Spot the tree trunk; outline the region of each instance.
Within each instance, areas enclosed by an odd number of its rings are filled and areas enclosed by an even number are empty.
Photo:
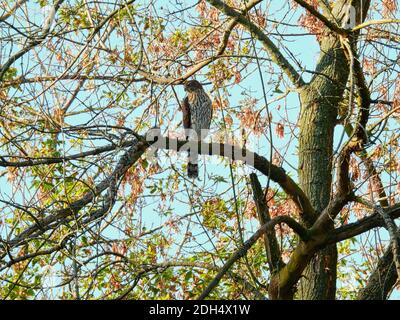
[[[327,35],[323,36],[320,44],[321,52],[315,75],[308,86],[300,93],[301,107],[299,149],[299,177],[301,186],[309,198],[317,213],[321,213],[330,200],[332,184],[332,171],[333,139],[339,104],[343,97],[349,74],[349,64],[338,36],[327,31]],[[335,299],[336,283],[337,249],[335,244],[317,252],[306,268],[299,284],[298,293],[300,299],[310,299],[314,300]],[[364,21],[370,5],[370,0],[340,0],[335,2],[332,13],[339,25],[347,21],[347,10],[345,4],[351,4],[356,12],[356,25]],[[357,34],[352,40],[356,40]]]
[[[349,73],[348,64],[339,40],[336,36],[331,35],[324,38],[321,44],[321,55],[316,69],[318,73],[300,95],[301,105],[299,148],[299,177],[301,186],[309,198],[317,213],[321,212],[326,206],[330,200],[332,179],[332,169],[333,137],[339,102],[342,98]],[[305,269],[298,289],[299,299],[334,299],[336,290],[336,279],[337,249],[335,244],[318,252]]]

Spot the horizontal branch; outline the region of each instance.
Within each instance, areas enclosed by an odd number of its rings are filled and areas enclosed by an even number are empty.
[[[367,21],[353,28],[351,31],[354,32],[372,25],[391,24],[396,24],[400,23],[400,19],[382,19],[380,20],[373,20]]]
[[[7,241],[7,245],[11,247],[19,245],[46,232],[47,230],[56,228],[60,223],[69,217],[74,216],[104,191],[111,188],[115,184],[117,180],[122,178],[127,170],[137,161],[150,146],[157,148],[162,146],[166,149],[173,149],[179,151],[187,150],[187,141],[180,141],[176,139],[161,138],[155,141],[151,140],[147,140],[143,137],[137,135],[137,140],[126,142],[123,146],[130,147],[120,158],[112,174],[94,187],[93,190],[89,191],[79,199],[73,202],[66,208],[53,211],[46,216],[24,230],[13,239]],[[272,180],[279,184],[286,193],[295,203],[299,209],[301,215],[310,219],[314,219],[315,213],[307,197],[298,185],[287,175],[283,169],[272,164],[265,158],[257,154],[233,145],[227,145],[220,143],[216,144],[200,143],[198,149],[200,154],[217,155],[229,157],[233,160],[238,160],[242,159],[241,155],[251,155],[253,162],[249,164],[265,175],[270,176]],[[83,153],[64,158],[28,160],[20,163],[20,166],[25,165],[30,165],[49,164],[69,160],[79,159]],[[104,208],[100,208],[88,217],[88,222],[109,211],[112,203],[112,198],[105,202]],[[116,146],[110,145],[87,152],[86,155],[99,153],[111,150]],[[18,166],[17,162],[12,164]],[[111,194],[115,193],[114,189]],[[301,229],[297,231],[301,233]]]
[[[275,165],[270,163],[266,158],[248,150],[237,146],[222,143],[188,142],[187,141],[163,137],[159,133],[155,132],[149,139],[159,139],[154,143],[153,147],[178,151],[187,152],[189,149],[193,152],[197,152],[204,155],[219,155],[230,159],[234,161],[239,160],[244,161],[246,165],[251,166],[266,176],[270,177],[272,181],[276,182],[294,202],[304,220],[312,223],[316,217],[316,213],[307,196],[294,180],[287,175],[284,169]]]
[[[45,39],[49,33],[50,31],[50,25],[46,28],[48,29],[41,30],[43,33],[30,42],[24,47],[9,58],[0,68],[0,82],[2,81],[5,74],[11,66],[14,63],[32,49],[41,44]],[[54,8],[55,12],[57,12],[64,1],[65,0],[59,0],[54,4]]]
[[[358,292],[356,299],[359,300],[386,300],[396,282],[398,278],[395,266],[393,262],[393,252],[390,244],[386,249],[382,257],[380,257],[376,266],[372,273],[370,275],[365,286]]]
[[[329,235],[332,231],[334,218],[347,202],[348,198],[339,198],[331,200],[327,207],[323,210],[321,214],[307,233],[308,238],[306,242],[301,240],[293,252],[287,264],[277,273],[271,278],[269,289],[269,294],[272,299],[292,299],[295,291],[295,286],[298,282],[305,268],[317,251],[327,246],[328,244]]]
[[[11,80],[7,80],[0,83],[0,88],[4,88],[12,86],[16,86],[24,84],[59,81],[64,80],[78,80],[76,81],[85,80],[98,80],[119,82],[128,83],[148,81],[146,78],[132,78],[131,76],[111,75],[99,75],[95,74],[91,75],[87,74],[65,74],[60,76],[40,76],[29,78],[22,76]]]
[[[131,140],[118,144],[111,144],[104,146],[88,151],[83,152],[68,156],[60,157],[46,157],[30,158],[24,157],[24,160],[18,161],[9,161],[5,160],[6,156],[0,156],[0,167],[29,167],[41,165],[47,165],[66,162],[66,161],[77,160],[84,158],[88,156],[98,155],[105,152],[112,151],[118,148],[122,148],[129,147],[135,144],[137,140]],[[15,155],[11,157],[16,158]]]
[[[333,232],[328,241],[328,243],[334,243],[342,241],[356,236],[366,232],[374,228],[379,227],[384,227],[385,225],[382,217],[378,212],[374,212],[373,214],[358,221],[338,228]],[[398,204],[385,209],[385,211],[391,219],[396,219],[400,217],[400,204]]]
[[[388,232],[390,237],[393,254],[393,260],[395,264],[397,274],[400,279],[400,240],[397,227],[395,223],[388,213],[381,207],[377,206],[374,204],[364,199],[360,198],[356,198],[356,201],[367,206],[372,209],[380,215],[383,220],[384,225]]]

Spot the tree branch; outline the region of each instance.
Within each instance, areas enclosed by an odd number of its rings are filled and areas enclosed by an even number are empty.
[[[0,17],[0,22],[2,22],[6,20],[19,8],[25,3],[29,0],[18,0],[14,5],[13,7],[6,11],[8,12],[6,13],[1,16]]]
[[[128,143],[129,148],[120,159],[112,174],[94,187],[94,189],[88,192],[79,199],[70,204],[67,208],[52,212],[47,216],[26,229],[13,239],[7,242],[10,247],[16,246],[40,235],[50,229],[54,229],[67,218],[71,216],[75,216],[80,210],[93,201],[103,192],[108,189],[111,193],[107,196],[103,206],[94,212],[88,217],[86,222],[89,222],[100,217],[110,210],[112,203],[112,199],[110,195],[114,194],[111,189],[117,181],[123,177],[126,172],[143,154],[150,146],[159,147],[180,151],[187,151],[187,146],[188,142],[184,140],[170,139],[156,135],[157,139],[153,141],[137,135],[137,140]],[[272,164],[265,158],[257,154],[241,148],[231,145],[219,143],[207,143],[199,142],[198,146],[199,154],[212,155],[218,155],[232,158],[232,160],[243,159],[239,156],[244,154],[252,156],[254,162],[249,164],[265,175],[270,176],[272,180],[279,184],[282,188],[298,207],[301,216],[311,221],[316,214],[308,199],[300,187],[287,175],[283,169]],[[159,129],[156,134],[160,134]],[[50,161],[60,161],[60,159]]]
[[[139,70],[138,73],[147,79],[152,81],[158,84],[171,85],[181,84],[187,79],[200,70],[221,57],[224,53],[227,46],[230,35],[232,31],[237,24],[239,20],[235,17],[229,21],[227,26],[224,32],[221,43],[217,49],[217,53],[213,56],[197,63],[190,68],[185,74],[180,77],[175,79],[171,78],[168,78],[152,74],[144,70]],[[263,0],[251,0],[242,11],[241,15],[244,15],[252,8]]]
[[[370,202],[364,199],[360,198],[356,198],[356,201],[369,207],[374,210],[380,215],[384,222],[385,227],[389,233],[390,239],[393,255],[393,260],[395,264],[398,277],[400,280],[400,239],[398,235],[398,230],[396,225],[393,220],[388,213],[384,211],[381,207],[377,206]]]
[[[324,25],[332,31],[336,32],[338,34],[345,35],[349,32],[348,31],[338,26],[334,23],[332,22],[311,5],[306,2],[307,1],[301,0],[293,0],[308,11],[315,17],[317,18],[324,23]]]
[[[15,78],[15,79],[4,81],[0,83],[0,88],[5,88],[11,86],[16,86],[24,84],[36,83],[43,82],[51,82],[65,80],[99,80],[119,82],[126,83],[130,83],[148,81],[146,78],[133,78],[130,76],[125,76],[101,75],[95,74],[91,75],[87,74],[66,74],[61,76],[41,76],[29,78],[25,78],[24,76]]]
[[[272,299],[292,299],[295,292],[295,287],[307,265],[317,251],[327,246],[330,233],[332,232],[334,218],[348,200],[347,198],[337,198],[336,200],[332,200],[322,212],[320,216],[311,228],[307,231],[308,239],[299,243],[293,252],[288,263],[276,274],[271,278],[269,289],[269,294]]]
[[[377,227],[384,227],[384,222],[382,218],[377,211],[375,213],[371,215],[356,222],[345,225],[334,230],[332,234],[329,238],[328,243],[335,243],[354,237],[370,230]],[[400,217],[400,203],[385,209],[385,212],[389,215],[391,219],[396,219]]]
[[[118,148],[122,148],[129,147],[135,144],[137,140],[130,140],[124,142],[120,144],[111,144],[96,148],[96,149],[62,157],[46,157],[30,158],[24,157],[24,160],[20,161],[9,161],[5,160],[6,156],[0,156],[0,167],[29,167],[41,165],[47,165],[66,162],[67,161],[76,160],[84,158],[88,156],[98,155],[105,152],[112,151]],[[11,157],[16,158],[16,155]]]
[[[282,260],[280,251],[274,230],[268,230],[264,235],[264,241],[268,263],[270,269],[273,274],[284,266],[284,262]],[[250,179],[253,192],[253,198],[255,202],[257,210],[259,221],[261,226],[269,222],[271,219],[268,206],[264,197],[264,193],[262,189],[259,181],[256,174],[250,174]]]
[[[205,299],[218,284],[222,278],[228,271],[235,262],[244,256],[247,252],[262,235],[268,231],[273,229],[275,225],[282,223],[286,223],[290,227],[304,240],[308,239],[308,231],[297,222],[293,219],[288,216],[278,216],[268,222],[259,228],[248,240],[244,242],[243,246],[233,253],[231,256],[214,278],[197,299],[201,300]]]
[[[116,191],[115,188],[116,182],[123,177],[127,170],[139,159],[149,146],[147,142],[143,140],[137,140],[120,158],[113,172],[105,179],[94,187],[94,189],[84,194],[80,199],[73,202],[66,208],[49,213],[50,214],[24,230],[12,240],[6,242],[9,247],[14,247],[26,242],[28,240],[36,237],[42,234],[48,230],[56,228],[63,220],[71,216],[75,217],[76,214],[83,208],[90,203],[105,190],[109,189],[108,197],[102,207],[90,215],[89,219],[92,220],[110,209],[110,205],[112,205],[113,201],[110,197],[114,196]]]
[[[353,32],[355,32],[372,25],[389,24],[396,23],[400,23],[400,19],[382,19],[380,20],[371,20],[358,25],[351,30]]]
[[[360,290],[357,296],[357,300],[386,300],[390,292],[395,284],[398,277],[395,266],[393,262],[393,252],[390,245],[386,249],[383,256],[379,259],[376,267],[369,277],[366,286]]]
[[[232,160],[249,160],[246,164],[256,169],[265,175],[270,177],[272,181],[276,182],[285,191],[289,198],[293,200],[299,210],[300,214],[304,220],[312,223],[315,219],[317,215],[308,198],[300,187],[288,176],[283,168],[273,165],[264,157],[245,149],[233,145],[221,143],[209,143],[199,142],[198,144],[181,140],[163,137],[162,138],[161,133],[156,133],[151,139],[158,138],[157,143],[153,147],[181,151],[186,151],[190,149],[195,150],[200,154],[207,155],[217,155],[230,158]]]
[[[339,156],[338,177],[338,197],[345,197],[352,191],[351,189],[349,175],[349,165],[351,154],[357,152],[363,151],[364,147],[368,140],[367,128],[366,128],[369,117],[370,109],[370,92],[365,80],[365,78],[356,50],[354,43],[349,43],[349,39],[342,39],[342,43],[346,49],[348,54],[347,58],[348,58],[350,65],[350,77],[353,78],[353,70],[355,75],[359,96],[358,94],[357,103],[359,107],[359,111],[356,124],[353,128],[350,124],[346,124],[345,127],[349,134],[349,139],[345,144],[341,151]],[[351,98],[350,100],[349,113],[352,103]],[[352,86],[350,90],[353,90]]]
[[[0,82],[1,82],[5,74],[12,64],[19,59],[33,48],[42,43],[50,32],[50,25],[46,30],[42,30],[43,34],[31,41],[26,46],[9,58],[7,62],[3,65],[1,66],[0,71]],[[65,0],[59,0],[54,4],[54,9],[56,13],[64,1]]]
[[[278,65],[286,74],[288,77],[296,87],[302,87],[305,83],[301,76],[283,55],[278,48],[259,27],[252,22],[244,15],[220,0],[205,0],[210,4],[215,7],[228,16],[237,19],[238,22],[256,36],[259,41],[261,41],[264,47],[270,56],[272,61]]]

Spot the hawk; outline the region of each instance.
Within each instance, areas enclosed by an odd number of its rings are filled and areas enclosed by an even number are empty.
[[[191,129],[195,131],[197,135],[197,139],[200,140],[205,137],[201,135],[201,129],[209,129],[212,116],[212,102],[210,98],[204,90],[201,84],[195,80],[191,80],[184,83],[184,88],[187,94],[182,103],[183,125],[185,129]],[[187,173],[189,178],[198,178],[198,154],[189,152],[189,159]]]

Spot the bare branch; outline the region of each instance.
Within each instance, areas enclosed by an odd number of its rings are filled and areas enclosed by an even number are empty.
[[[232,145],[220,143],[209,143],[199,142],[197,150],[198,150],[199,154],[210,155],[216,155],[230,157],[235,160],[234,155],[246,155],[255,160],[247,165],[250,165],[265,175],[270,177],[273,181],[279,184],[289,197],[289,198],[293,200],[299,210],[301,215],[305,221],[314,222],[317,215],[308,198],[300,187],[288,176],[283,168],[273,165],[264,157],[245,149]],[[187,142],[187,141],[168,138],[163,138],[165,143],[162,143],[162,148],[168,149],[172,149],[176,151],[180,150]]]
[[[359,25],[358,25],[351,30],[353,32],[355,32],[372,25],[391,24],[398,23],[396,24],[400,23],[400,19],[383,19],[379,20],[373,20],[367,21]]]
[[[379,206],[377,206],[370,202],[364,199],[357,197],[356,201],[365,205],[369,207],[375,211],[379,213],[383,220],[390,237],[393,254],[393,260],[395,264],[398,277],[400,280],[400,238],[398,234],[398,230],[396,225],[393,220],[388,213]]]
[[[356,236],[366,232],[374,228],[384,226],[384,222],[381,216],[377,211],[375,213],[354,223],[351,223],[336,229],[332,234],[327,242],[332,243],[339,242]],[[385,212],[389,215],[391,219],[396,219],[400,217],[400,204],[398,204],[385,209]]]
[[[334,23],[329,20],[329,19],[319,12],[314,7],[303,0],[293,0],[300,5],[308,11],[314,16],[324,23],[324,25],[330,29],[330,30],[335,32],[338,34],[345,35],[349,32],[348,31],[338,26]]]
[[[284,71],[293,84],[299,87],[303,86],[305,83],[299,73],[295,69],[283,55],[278,48],[268,37],[261,29],[249,20],[241,13],[237,11],[220,0],[207,0],[207,2],[221,11],[229,17],[236,18],[238,22],[245,27],[252,33],[261,41],[272,60],[275,63]]]
[[[377,265],[375,269],[371,274],[368,279],[366,286],[360,290],[357,296],[357,300],[386,300],[394,285],[395,285],[398,278],[394,262],[393,261],[393,252],[390,244],[386,249],[382,257],[378,261]]]
[[[42,43],[50,32],[50,28],[47,28],[47,30],[43,30],[43,34],[40,35],[33,40],[29,42],[26,46],[9,58],[7,62],[2,65],[0,69],[0,82],[1,82],[5,74],[12,64],[19,59],[33,48]],[[54,4],[54,9],[56,13],[64,1],[65,0],[59,0]]]
[[[228,271],[235,262],[244,256],[247,252],[262,235],[268,231],[273,229],[274,226],[281,223],[285,223],[290,227],[304,240],[308,239],[308,231],[304,228],[297,222],[288,216],[278,216],[268,222],[259,228],[248,240],[244,242],[243,246],[233,253],[231,256],[214,278],[197,299],[201,300],[205,299],[218,284],[222,278]]]
[[[228,23],[225,29],[222,39],[221,43],[218,48],[216,54],[211,57],[201,61],[190,67],[186,73],[180,77],[175,79],[171,78],[162,77],[151,73],[144,70],[139,70],[138,73],[147,79],[152,81],[158,84],[171,85],[181,84],[190,77],[211,63],[217,60],[222,57],[224,53],[228,43],[230,35],[235,26],[238,24],[239,20],[237,17],[233,17]],[[244,15],[252,8],[263,0],[251,0],[241,12],[242,15]]]
[[[25,3],[28,1],[26,0],[18,0],[14,5],[13,7],[6,11],[8,12],[6,13],[1,16],[0,17],[0,22],[7,20],[13,13]]]
[[[265,233],[264,238],[266,253],[270,270],[274,273],[281,268],[284,264],[282,260],[280,251],[274,230],[270,230]],[[265,224],[271,220],[269,213],[269,209],[264,197],[264,193],[262,189],[259,181],[256,174],[252,173],[250,176],[251,184],[253,192],[253,197],[256,205],[259,221],[261,226]]]

